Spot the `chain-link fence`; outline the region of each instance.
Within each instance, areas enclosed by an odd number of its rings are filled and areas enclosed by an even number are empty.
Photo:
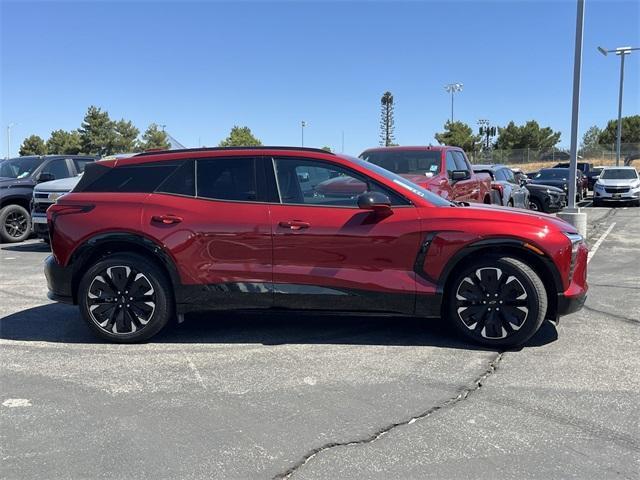
[[[521,165],[531,166],[535,164],[554,164],[560,162],[568,162],[570,158],[569,149],[532,149],[519,149],[503,150],[497,149],[468,153],[470,160],[475,164],[488,163],[496,163],[514,166]],[[610,165],[615,163],[616,153],[616,145],[600,145],[594,148],[579,150],[580,160],[600,165]],[[621,164],[624,164],[625,160],[629,160],[636,166],[640,164],[640,158],[634,159],[640,156],[640,143],[626,143],[621,145]]]

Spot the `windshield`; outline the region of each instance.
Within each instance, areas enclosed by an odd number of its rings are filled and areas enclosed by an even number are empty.
[[[626,179],[637,179],[638,177],[637,172],[632,169],[604,169],[600,176],[601,179],[628,180]]]
[[[25,157],[23,158],[16,158],[0,161],[0,177],[6,177],[18,179],[29,177],[36,169],[42,163],[43,159],[39,157]]]
[[[425,199],[429,202],[436,206],[450,206],[452,203],[437,195],[421,187],[398,175],[375,164],[363,160],[359,158],[352,157],[344,155],[351,161],[366,169],[384,177],[393,182],[400,187],[400,192],[404,189],[408,190],[417,195]]]
[[[364,152],[360,157],[364,160],[397,174],[414,174],[431,176],[436,175],[440,172],[441,158],[441,151],[417,150],[407,151],[397,150],[395,151],[374,151]]]
[[[533,179],[539,180],[554,179],[566,180],[569,175],[568,169],[554,168],[540,171]]]

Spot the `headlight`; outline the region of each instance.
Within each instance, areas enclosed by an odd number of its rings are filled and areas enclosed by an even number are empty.
[[[603,185],[599,183],[596,182],[594,186],[594,189],[599,189],[597,190],[603,189]]]
[[[571,260],[569,274],[568,279],[570,283],[575,269],[576,263],[577,254],[580,244],[584,242],[583,237],[579,234],[573,233],[563,232],[564,234],[569,240],[571,244]]]

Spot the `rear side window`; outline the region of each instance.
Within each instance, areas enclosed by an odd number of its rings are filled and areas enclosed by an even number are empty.
[[[257,201],[256,174],[256,159],[252,157],[235,157],[233,158],[218,158],[197,160],[197,197],[220,200],[241,201]]]
[[[77,173],[83,173],[87,164],[92,163],[95,161],[92,159],[73,159],[73,161],[75,165]]]
[[[192,160],[182,161],[182,165],[175,170],[157,189],[157,193],[165,193],[189,196],[195,196],[195,161]]]
[[[150,163],[118,167],[112,168],[81,190],[77,188],[76,191],[100,192],[108,192],[149,193],[155,191],[163,181],[173,173],[181,165],[177,163],[162,162]]]

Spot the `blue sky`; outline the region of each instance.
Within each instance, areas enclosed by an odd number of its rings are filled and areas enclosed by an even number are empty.
[[[448,82],[464,82],[464,91],[456,96],[455,117],[475,126],[478,119],[488,118],[496,125],[533,119],[562,132],[561,146],[569,143],[576,2],[572,0],[542,1],[298,2],[178,2],[148,1],[38,2],[1,0],[1,157],[6,154],[6,125],[13,121],[12,155],[24,137],[34,133],[46,138],[53,129],[77,129],[89,104],[106,108],[112,118],[130,118],[142,131],[150,122],[165,124],[168,131],[186,146],[216,145],[234,124],[249,126],[265,144],[300,145],[300,120],[310,124],[305,130],[305,145],[341,148],[342,131],[345,137],[345,152],[355,154],[379,142],[379,97],[390,89],[395,96],[396,141],[401,144],[435,144],[433,137],[450,115],[450,99],[442,87]],[[586,0],[586,9],[580,125],[581,133],[593,123],[602,126],[617,115],[619,58],[600,56],[595,47],[640,46],[640,1]],[[624,115],[640,113],[640,51],[626,60]]]

